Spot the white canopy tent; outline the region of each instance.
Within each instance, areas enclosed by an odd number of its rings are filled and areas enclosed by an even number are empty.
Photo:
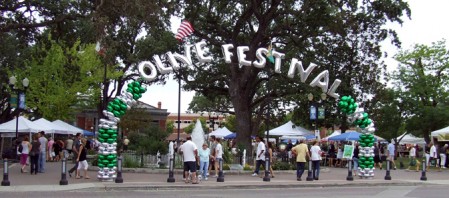
[[[405,133],[400,136],[396,138],[398,139],[396,140],[400,140],[399,143],[400,144],[426,144],[425,140],[423,139],[425,138],[419,138],[411,134],[407,134]]]
[[[431,131],[431,135],[432,139],[435,138],[439,141],[449,141],[449,126],[432,132]]]
[[[333,133],[326,137],[322,138],[323,141],[328,141],[329,138],[332,137],[339,135],[341,135],[341,131],[339,130],[334,131]]]
[[[73,134],[64,127],[57,124],[53,123],[49,121],[44,118],[40,118],[40,119],[33,121],[35,123],[39,125],[48,127],[52,129],[53,133],[58,134]],[[52,133],[50,132],[44,131],[47,133]]]
[[[269,130],[269,135],[276,136],[305,136],[313,134],[313,133],[299,126],[294,125],[291,121],[289,121],[286,123],[276,128],[272,129]],[[267,133],[267,131],[265,131],[265,136]]]
[[[19,120],[14,119],[9,121],[2,124],[0,124],[0,133],[15,133],[16,131],[16,122],[18,122],[17,127],[17,132],[22,133],[35,133],[41,131],[49,131],[49,133],[53,132],[49,127],[43,126],[35,123],[29,120],[22,116],[21,116],[17,119]]]
[[[222,138],[233,133],[234,132],[232,132],[228,129],[225,127],[221,127],[223,128],[218,128],[218,129],[208,134],[209,136],[209,137],[213,135],[217,138]]]
[[[81,133],[82,135],[83,131],[83,130],[77,127],[71,125],[63,121],[59,120],[56,120],[52,122],[52,123],[60,126],[66,129],[67,133],[65,134],[69,134],[74,135],[77,133]]]

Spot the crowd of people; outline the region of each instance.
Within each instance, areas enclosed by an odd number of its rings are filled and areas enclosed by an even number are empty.
[[[88,179],[90,178],[87,173],[88,166],[87,159],[87,151],[98,147],[100,143],[95,139],[89,139],[83,138],[81,133],[77,133],[73,140],[70,135],[67,137],[54,140],[53,137],[47,136],[43,130],[41,132],[34,134],[31,139],[27,136],[24,137],[16,142],[17,146],[17,153],[20,157],[21,173],[28,173],[27,166],[30,166],[30,174],[45,173],[46,171],[46,162],[57,162],[63,159],[72,159],[74,163],[74,167],[69,170],[69,176],[72,177],[72,175],[75,171],[75,178],[79,179],[82,178]],[[82,176],[80,171],[84,171]]]

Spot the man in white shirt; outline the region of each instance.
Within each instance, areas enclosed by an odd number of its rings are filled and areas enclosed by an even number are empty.
[[[396,167],[394,159],[395,159],[395,149],[394,140],[391,140],[390,143],[389,143],[387,148],[388,152],[388,159],[393,165],[395,171],[396,169]]]
[[[264,143],[261,140],[263,139],[259,136],[257,136],[256,139],[257,146],[256,157],[256,165],[254,173],[253,172],[252,176],[257,176],[259,173],[260,167],[265,161],[265,152],[266,148]]]
[[[433,162],[435,163],[435,166],[437,166],[436,159],[438,158],[437,154],[437,150],[434,144],[432,143],[430,143],[430,151],[429,155],[430,155],[429,163],[427,163],[427,170],[429,169],[429,165]]]
[[[218,138],[215,139],[216,144],[215,149],[214,156],[217,168],[215,170],[215,176],[213,177],[218,177],[218,171],[220,167],[218,167],[219,165],[220,160],[223,160],[222,155],[223,155],[223,151],[222,146],[220,142],[220,139]]]
[[[38,169],[39,169],[38,171],[39,173],[43,173],[45,172],[46,154],[46,148],[48,141],[46,137],[45,138],[45,133],[46,132],[42,131],[37,135],[39,135],[39,139],[38,140],[40,143],[40,153],[38,161],[39,162]]]
[[[186,139],[188,140],[181,146],[181,151],[183,155],[184,165],[184,175],[186,179],[186,183],[190,182],[188,181],[189,171],[191,172],[192,176],[192,184],[198,184],[198,181],[196,175],[196,159],[198,154],[198,150],[196,144],[191,141],[191,137],[189,135]]]

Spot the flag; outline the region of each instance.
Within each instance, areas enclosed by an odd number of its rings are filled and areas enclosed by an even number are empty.
[[[184,20],[181,24],[179,28],[178,29],[177,33],[175,37],[177,40],[182,41],[183,38],[188,36],[192,34],[194,31],[193,27],[190,22],[189,22],[186,20]]]
[[[268,45],[268,50],[267,59],[270,63],[274,64],[275,62],[274,55],[273,57],[272,51],[273,51],[272,47],[272,43],[271,41],[269,47]]]

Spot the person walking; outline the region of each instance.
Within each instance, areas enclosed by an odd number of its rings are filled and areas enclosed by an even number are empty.
[[[387,161],[388,160],[392,163],[393,167],[394,170],[398,169],[397,168],[395,164],[395,148],[394,141],[392,140],[390,140],[390,142],[387,147],[388,157]]]
[[[330,142],[329,145],[328,153],[329,163],[329,167],[333,167],[335,166],[334,161],[334,160],[336,157],[336,151],[335,144],[332,142]]]
[[[262,141],[262,138],[259,136],[257,136],[256,139],[257,148],[256,153],[256,166],[253,174],[251,175],[254,176],[258,176],[259,174],[260,167],[265,161],[265,149],[266,151],[265,145]]]
[[[314,144],[313,145],[310,150],[311,155],[312,167],[313,178],[316,180],[319,180],[320,167],[321,157],[322,152],[318,141],[316,140],[314,140],[312,144]]]
[[[359,160],[359,145],[357,142],[354,147],[353,156],[352,161],[353,159],[353,175],[356,176],[358,171],[359,163],[358,164]]]
[[[70,135],[69,135],[65,142],[65,147],[64,156],[67,160],[69,156],[70,155],[72,154],[73,144],[74,141],[72,140]]]
[[[212,168],[212,166],[217,173],[218,168],[216,164],[214,163],[216,162],[215,159],[215,155],[216,141],[215,141],[216,139],[214,135],[213,135],[211,136],[210,137],[210,144],[211,156],[213,157],[211,157],[209,162],[208,173],[211,172]],[[205,176],[209,176],[208,174]]]
[[[32,147],[31,142],[30,144],[28,136],[25,136],[23,142],[22,140],[21,145],[22,149],[20,159],[20,163],[22,167],[21,168],[21,173],[26,173],[27,171],[25,170],[27,163],[28,156],[30,151],[31,151]]]
[[[187,140],[181,147],[180,146],[184,161],[184,177],[186,178],[185,183],[189,183],[189,173],[190,171],[191,175],[192,184],[197,184],[199,183],[196,176],[196,166],[197,166],[196,162],[196,158],[198,154],[198,150],[196,145],[191,140],[191,135],[186,138]]]
[[[52,137],[50,137],[47,144],[47,161],[54,161],[55,155],[54,149],[53,147],[55,142],[54,141]]]
[[[87,141],[84,137],[83,139],[82,137],[80,147],[77,149],[78,153],[77,159],[76,160],[78,164],[77,168],[77,172],[76,179],[80,179],[81,178],[80,173],[82,169],[84,172],[84,178],[86,179],[90,179],[90,178],[87,174],[88,165],[87,160]]]
[[[208,180],[208,172],[209,160],[211,156],[212,158],[210,150],[208,147],[207,143],[205,143],[202,145],[202,149],[199,150],[200,164],[200,174],[204,180]]]
[[[432,161],[435,165],[436,166],[437,150],[434,144],[433,143],[429,143],[429,148],[430,146],[429,153],[429,159],[427,165],[427,170],[429,170],[429,168],[432,163]]]
[[[123,151],[127,151],[128,150],[128,146],[130,142],[130,140],[126,137],[128,136],[125,136],[123,142]]]
[[[77,132],[75,141],[72,143],[74,144],[72,148],[72,152],[74,153],[74,160],[79,154],[79,149],[81,145],[81,133],[78,133]],[[69,170],[69,174],[70,178],[72,176],[71,174],[76,171],[76,174],[74,175],[79,175],[78,170],[78,164],[76,161],[74,167],[73,167]]]
[[[309,150],[307,145],[305,144],[305,140],[301,139],[303,140],[300,140],[300,144],[296,146],[292,149],[292,152],[295,156],[296,154],[297,172],[297,181],[301,181],[302,174],[304,173],[305,165],[305,164],[307,161],[306,157],[309,158],[310,158]]]
[[[442,169],[446,169],[446,159],[447,161],[446,156],[446,151],[448,147],[448,144],[446,144],[442,147],[441,148],[439,154],[440,152],[440,170]]]
[[[39,137],[38,141],[40,142],[40,152],[38,160],[39,160],[39,165],[38,167],[39,173],[44,173],[45,171],[45,165],[47,158],[46,149],[48,141],[46,137],[45,138],[45,133],[46,132],[42,131],[38,133],[38,137]]]
[[[270,162],[270,172],[271,178],[272,178],[276,177],[274,176],[273,167],[273,147],[271,142],[269,142],[267,143],[268,147],[268,150]]]
[[[223,152],[223,148],[221,144],[221,140],[218,138],[216,138],[215,141],[216,141],[215,154],[215,164],[216,168],[215,171],[216,169],[215,176],[213,177],[218,177],[218,172],[220,168],[222,168],[223,167],[219,167],[219,163],[220,161],[223,162],[223,156],[222,158]]]
[[[30,159],[30,165],[31,163],[30,170],[30,174],[33,174],[34,172],[35,176],[38,172],[40,164],[39,165],[40,156],[42,152],[40,151],[42,147],[42,146],[39,140],[40,136],[39,133],[33,136],[33,140],[31,144],[31,149],[29,153]]]
[[[374,148],[374,167],[378,166],[380,170],[382,170],[382,166],[381,153],[379,146],[379,144],[377,143],[375,143]]]
[[[410,169],[412,166],[416,166],[416,172],[419,172],[420,163],[418,159],[417,158],[417,151],[415,147],[416,146],[412,146],[409,151],[409,155],[410,161],[409,165],[407,169],[408,171],[412,170]]]

